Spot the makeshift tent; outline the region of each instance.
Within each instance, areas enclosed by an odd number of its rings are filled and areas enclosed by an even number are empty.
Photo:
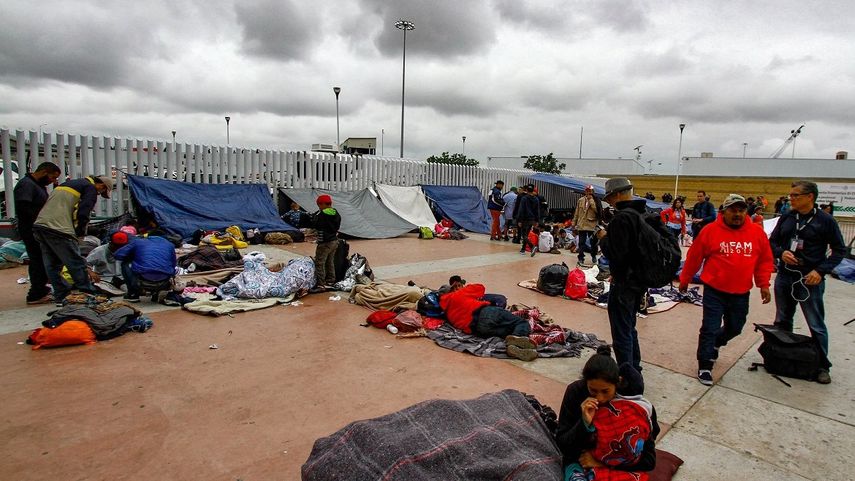
[[[428,198],[436,204],[438,214],[449,219],[466,230],[478,233],[489,234],[491,229],[491,217],[488,212],[485,199],[477,188],[472,186],[453,186],[423,185],[422,188]]]
[[[350,236],[368,239],[377,239],[397,237],[418,228],[413,224],[408,222],[400,217],[383,204],[367,189],[357,191],[343,192],[318,189],[302,189],[280,188],[280,194],[296,202],[309,211],[317,210],[316,203],[317,197],[324,194],[331,195],[333,202],[333,207],[340,213],[342,220],[340,232]]]
[[[263,232],[286,232],[297,240],[304,238],[299,230],[281,220],[272,201],[268,188],[265,184],[201,184],[129,175],[128,184],[140,217],[150,216],[166,231],[180,235],[185,240],[190,239],[197,230],[222,230],[235,224],[244,230],[256,228]]]
[[[417,186],[408,187],[377,184],[373,187],[378,193],[383,204],[399,216],[409,222],[417,226],[427,226],[433,228],[436,222],[435,217],[421,189]]]
[[[587,185],[593,185],[594,189],[594,195],[598,198],[602,199],[605,195],[605,188],[591,183],[583,179],[579,179],[543,173],[538,173],[529,177],[535,181],[539,181],[568,188],[578,193],[583,194]],[[662,210],[671,206],[666,203],[645,199],[647,208],[651,210]],[[635,196],[636,199],[644,199],[641,197]]]

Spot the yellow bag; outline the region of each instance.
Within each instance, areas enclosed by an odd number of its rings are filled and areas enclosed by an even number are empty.
[[[229,227],[225,230],[225,231],[233,236],[236,240],[240,241],[244,241],[245,239],[243,234],[241,230],[238,226],[234,225]]]

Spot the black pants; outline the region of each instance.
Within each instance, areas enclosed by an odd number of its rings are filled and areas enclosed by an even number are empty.
[[[506,310],[495,306],[484,306],[479,310],[470,326],[473,333],[477,336],[485,338],[494,337],[499,337],[503,338],[509,335],[525,337],[530,334],[530,326],[527,320],[517,316]]]
[[[711,370],[717,357],[716,348],[726,345],[729,341],[741,333],[746,321],[749,307],[749,293],[737,294],[730,294],[705,285],[703,293],[703,317],[699,335],[697,354],[698,365],[700,370]]]
[[[594,231],[582,231],[578,231],[579,240],[578,251],[578,257],[580,262],[584,262],[584,255],[586,251],[590,252],[593,264],[596,264],[596,258],[598,250],[598,239]],[[590,239],[590,248],[587,247],[587,239]]]
[[[23,242],[24,242],[29,259],[28,272],[30,280],[30,288],[26,298],[27,302],[36,301],[47,295],[50,291],[47,285],[49,282],[45,269],[42,251],[38,241],[34,238],[31,228],[19,230]]]
[[[520,240],[521,247],[520,252],[525,252],[526,246],[531,245],[532,251],[537,248],[537,244],[530,244],[528,241],[528,235],[532,227],[538,222],[534,220],[525,220],[521,222],[521,226],[518,230],[518,236]]]
[[[612,338],[612,344],[618,366],[628,361],[636,370],[641,371],[641,356],[636,327],[637,315],[643,296],[646,295],[646,290],[613,283],[610,288],[608,303],[608,312]]]
[[[55,301],[61,301],[67,296],[71,289],[60,274],[64,265],[67,269],[69,274],[72,278],[75,288],[81,291],[94,294],[98,293],[89,278],[86,262],[80,253],[77,239],[62,233],[49,229],[35,229],[34,236],[39,243],[43,256],[45,272],[53,287]]]

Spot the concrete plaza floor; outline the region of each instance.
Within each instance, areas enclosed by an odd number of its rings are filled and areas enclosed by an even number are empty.
[[[355,420],[379,416],[431,398],[465,399],[506,388],[522,389],[558,411],[566,384],[578,378],[589,351],[580,358],[540,359],[530,363],[478,358],[440,348],[427,338],[397,339],[385,331],[360,326],[369,311],[323,294],[306,296],[300,306],[283,306],[221,318],[204,317],[144,302],[140,305],[154,319],[154,328],[145,334],[131,333],[96,345],[34,351],[19,342],[44,319],[51,306],[27,307],[23,302],[27,286],[14,281],[27,274],[23,267],[0,271],[0,384],[4,387],[0,415],[0,480],[115,479],[294,480],[316,440]],[[855,448],[855,324],[842,325],[855,315],[855,287],[829,278],[825,304],[830,332],[833,384],[827,385],[788,379],[789,387],[762,371],[749,373],[760,337],[749,328],[723,349],[714,373],[716,384],[710,388],[697,383],[695,352],[702,308],[686,304],[638,321],[647,396],[657,408],[663,429],[658,446],[685,459],[676,480],[855,480],[850,460]],[[420,240],[411,235],[389,240],[351,241],[351,250],[367,256],[379,279],[439,287],[453,273],[507,296],[510,301],[539,306],[563,326],[610,339],[606,310],[587,304],[546,296],[516,286],[518,281],[535,277],[542,266],[559,261],[576,264],[572,254],[520,256],[515,245],[476,235],[465,241]],[[283,259],[314,252],[311,243],[280,247],[261,246],[271,257]],[[770,323],[774,304],[762,305],[757,292],[752,295],[749,322]],[[807,330],[799,313],[796,323],[801,333]]]

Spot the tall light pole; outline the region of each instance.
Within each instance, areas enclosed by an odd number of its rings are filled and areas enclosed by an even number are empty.
[[[677,195],[679,179],[680,170],[682,159],[682,141],[683,131],[686,125],[685,123],[679,124],[680,133],[680,137],[678,151],[677,167],[676,171],[675,186],[674,198],[677,198]]]
[[[230,119],[230,116],[226,116],[225,119],[227,127],[227,145],[231,144],[230,143],[229,126]]]
[[[405,84],[406,50],[406,35],[407,31],[414,30],[415,27],[413,22],[401,19],[395,23],[395,27],[403,31],[402,81],[402,103],[401,126],[400,157],[403,158],[404,148],[404,126]]]
[[[463,144],[462,149],[462,153],[464,156],[465,158],[465,146],[466,136],[462,136],[462,142]]]
[[[171,131],[173,140],[173,145],[175,144],[177,131],[175,130],[173,130]]]
[[[332,87],[336,97],[336,116],[337,136],[336,138],[337,142],[336,146],[337,150],[340,149],[340,141],[339,118],[339,95],[341,91],[341,87]]]
[[[746,158],[748,142],[743,142],[743,158]]]
[[[384,145],[385,129],[381,129],[381,156],[385,155],[384,154]]]

